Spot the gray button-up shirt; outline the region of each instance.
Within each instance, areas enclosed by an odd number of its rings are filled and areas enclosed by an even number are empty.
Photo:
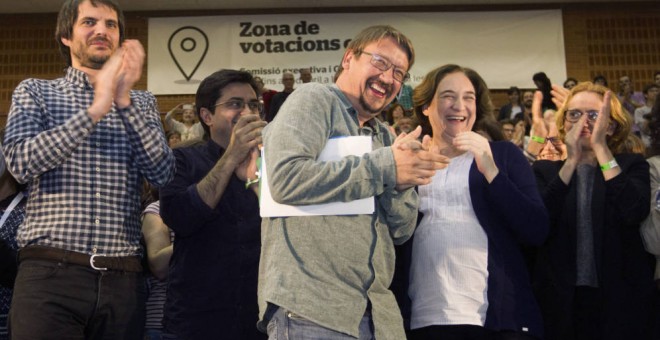
[[[262,222],[262,248],[259,276],[260,329],[265,330],[266,324],[263,319],[268,303],[282,307],[322,326],[357,337],[359,324],[369,301],[372,306],[372,315],[377,339],[404,339],[403,322],[393,294],[388,288],[393,277],[395,256],[394,245],[405,242],[413,233],[416,221],[418,200],[415,190],[396,191],[396,168],[391,148],[394,138],[383,124],[373,119],[360,128],[357,113],[343,93],[334,85],[310,83],[297,88],[283,105],[276,119],[264,129],[265,160],[268,170],[270,190],[275,201],[291,205],[307,205],[341,201],[345,202],[375,196],[375,213],[368,215],[322,216],[264,218]],[[367,135],[372,137],[373,151],[362,156],[349,156],[335,162],[318,162],[317,158],[330,137]]]

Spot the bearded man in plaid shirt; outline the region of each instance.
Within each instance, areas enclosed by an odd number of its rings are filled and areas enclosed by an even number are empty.
[[[138,40],[124,40],[124,19],[120,8],[110,0],[67,0],[59,13],[56,35],[62,53],[69,65],[63,78],[52,80],[28,79],[22,82],[14,92],[3,146],[9,169],[18,181],[29,185],[26,219],[18,231],[19,263],[9,324],[12,339],[139,339],[143,332],[146,291],[140,258],[140,194],[144,178],[158,187],[166,184],[174,175],[174,157],[165,140],[155,99],[149,92],[131,90],[141,76],[145,52]]]

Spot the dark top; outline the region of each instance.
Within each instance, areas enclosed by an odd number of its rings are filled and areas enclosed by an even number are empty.
[[[279,92],[273,96],[270,103],[270,107],[268,113],[266,117],[266,122],[270,122],[274,119],[283,103],[287,99],[291,92]]]
[[[0,224],[0,315],[8,312],[11,300],[12,290],[17,272],[18,265],[17,258],[17,254],[18,246],[16,240],[17,230],[22,223],[25,217],[26,196],[24,195],[18,204],[12,210],[2,226]],[[0,215],[1,217],[18,194],[18,192],[11,195],[0,202]]]
[[[478,220],[488,237],[488,286],[487,293],[489,305],[486,313],[485,328],[497,331],[514,331],[541,338],[544,331],[540,311],[533,295],[530,280],[522,250],[522,245],[540,245],[546,238],[548,231],[548,215],[537,189],[533,174],[528,162],[517,147],[508,141],[490,143],[495,162],[500,172],[489,184],[474,162],[470,166],[469,181],[470,198]],[[407,279],[401,278],[407,275],[409,267],[406,263],[409,259],[412,242],[408,241],[403,248],[397,250],[397,271],[392,288],[395,292],[400,303],[404,319],[408,320],[410,311],[407,295]]]
[[[511,119],[511,113],[513,106],[511,103],[507,103],[499,109],[498,118],[497,116],[498,121],[500,121],[506,119]],[[521,110],[523,110],[523,106],[521,104],[520,106]]]
[[[266,116],[270,114],[270,104],[274,95],[278,93],[277,91],[273,90],[266,90],[261,96],[262,101],[263,99],[263,111],[264,109],[263,115]]]
[[[0,240],[0,286],[8,288],[13,288],[15,278],[17,271],[17,255],[16,251],[9,246],[5,240]]]
[[[591,310],[599,320],[600,339],[644,339],[649,320],[653,293],[653,258],[644,249],[639,230],[640,224],[650,212],[649,165],[640,154],[622,154],[615,157],[623,173],[605,182],[601,170],[596,171],[593,183],[591,207],[595,258],[598,283],[597,296],[598,305]],[[573,177],[568,186],[557,176],[564,161],[536,161],[533,166],[540,192],[549,211],[551,227],[548,239],[539,251],[534,276],[534,285],[546,325],[546,339],[574,339],[570,334],[575,317],[572,313],[576,282],[576,257],[577,247],[576,218],[578,206],[577,201],[577,182]]]
[[[177,234],[169,269],[169,283],[163,324],[166,333],[176,334],[180,339],[266,339],[265,335],[257,331],[256,324],[258,319],[257,290],[257,276],[260,251],[260,219],[257,195],[251,190],[246,190],[243,182],[233,174],[218,205],[212,210],[201,200],[195,185],[205,176],[221,157],[225,151],[210,139],[207,143],[174,150],[177,170],[174,180],[160,190],[161,214],[164,222]]]

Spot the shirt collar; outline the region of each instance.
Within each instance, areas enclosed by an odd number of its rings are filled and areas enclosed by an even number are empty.
[[[330,85],[330,90],[335,92],[340,101],[342,105],[352,116],[354,118],[356,123],[360,123],[357,116],[357,111],[352,105],[346,96],[336,84]],[[373,117],[365,123],[365,127],[369,127],[375,132],[379,131],[378,125],[376,121],[377,119]]]
[[[335,92],[341,103],[344,108],[353,115],[354,115],[357,120],[357,111],[356,109],[352,107],[352,105],[346,96],[336,84],[333,84],[329,86],[329,87],[331,91]]]
[[[68,82],[75,85],[80,86],[78,87],[93,89],[93,87],[91,83],[88,75],[84,72],[70,66],[67,68],[65,77]]]

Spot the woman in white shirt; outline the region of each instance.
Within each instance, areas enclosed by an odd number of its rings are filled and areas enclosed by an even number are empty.
[[[455,65],[445,65],[428,73],[421,84],[415,89],[413,98],[416,113],[426,134],[432,134],[432,150],[451,158],[450,166],[437,172],[431,184],[419,187],[420,211],[423,215],[414,237],[410,269],[408,294],[412,303],[410,321],[412,339],[533,339],[543,335],[541,315],[532,293],[521,245],[537,245],[543,242],[548,232],[548,218],[529,164],[519,149],[508,141],[492,142],[473,131],[475,122],[492,117],[492,106],[486,84],[475,71]]]

